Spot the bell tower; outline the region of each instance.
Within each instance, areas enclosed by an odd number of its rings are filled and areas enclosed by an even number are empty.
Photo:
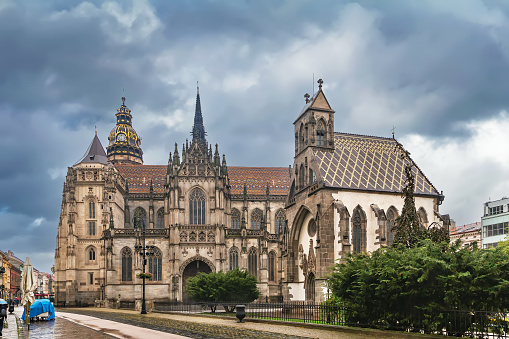
[[[131,112],[125,105],[125,98],[123,95],[122,100],[122,104],[118,110],[117,108],[116,119],[117,119],[116,126],[111,131],[108,138],[109,144],[107,147],[107,153],[108,161],[114,164],[143,164],[143,153],[141,147],[141,139],[132,126],[132,117]]]

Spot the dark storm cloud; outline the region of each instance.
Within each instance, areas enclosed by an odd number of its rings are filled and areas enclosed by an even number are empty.
[[[420,135],[432,145],[475,145],[476,128],[458,128],[469,121],[494,118],[509,105],[507,90],[509,44],[507,39],[509,6],[506,2],[463,1],[461,7],[447,1],[367,1],[359,3],[344,1],[173,1],[161,2],[59,1],[0,2],[0,131],[2,138],[0,145],[0,215],[1,249],[49,259],[54,250],[62,188],[67,166],[71,166],[82,156],[93,137],[95,124],[104,148],[123,94],[127,97],[126,105],[132,110],[134,127],[142,137],[145,164],[165,164],[177,141],[179,152],[192,127],[197,80],[199,80],[205,126],[210,144],[218,143],[229,165],[258,166],[287,166],[293,162],[293,122],[304,104],[303,94],[313,90],[312,79],[325,78],[324,92],[336,113],[336,131],[388,136],[394,124],[398,136]],[[464,202],[455,194],[448,194],[448,180],[437,171],[431,181],[453,199],[450,209],[462,223],[469,222],[479,214],[463,212]],[[471,195],[486,196],[497,190],[486,184],[482,192],[472,191]],[[48,271],[52,263],[41,262],[41,269]],[[471,168],[469,173],[482,173],[482,169]],[[422,158],[430,162],[435,159],[430,155]],[[500,163],[499,176],[506,167]]]

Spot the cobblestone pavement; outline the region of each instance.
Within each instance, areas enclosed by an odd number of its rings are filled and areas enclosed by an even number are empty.
[[[205,339],[220,338],[229,339],[233,338],[246,339],[250,338],[265,339],[273,339],[277,338],[286,339],[295,339],[310,338],[297,335],[288,335],[284,334],[258,330],[207,324],[200,322],[195,322],[201,320],[193,318],[188,321],[176,320],[165,317],[161,317],[161,314],[150,314],[145,316],[132,312],[108,312],[91,309],[70,309],[66,308],[61,310],[63,312],[76,313],[119,322],[141,327],[153,329],[159,331],[176,334],[197,339]],[[256,324],[258,328],[264,328],[264,324]],[[234,323],[233,318],[230,322]],[[212,319],[217,321],[218,319]]]
[[[289,339],[293,338],[342,339],[378,338],[388,339],[393,338],[422,339],[430,337],[418,334],[353,328],[337,327],[324,325],[323,327],[301,326],[291,323],[248,321],[238,324],[235,318],[226,318],[211,316],[152,312],[146,315],[141,315],[138,311],[98,308],[90,308],[63,308],[57,309],[57,317],[59,311],[86,315],[136,326],[179,335],[191,338],[206,339],[218,338],[229,339],[234,338],[245,339],[243,338],[272,339],[276,338]]]

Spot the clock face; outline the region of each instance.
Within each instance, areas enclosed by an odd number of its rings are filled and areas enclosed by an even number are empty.
[[[126,140],[126,135],[122,133],[119,133],[117,136],[117,140],[122,142]]]

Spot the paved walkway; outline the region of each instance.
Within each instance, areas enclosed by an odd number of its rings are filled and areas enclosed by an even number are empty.
[[[120,338],[152,338],[146,335],[148,329],[153,329],[161,332],[172,333],[177,336],[164,338],[183,338],[183,337],[203,339],[216,338],[240,338],[273,339],[277,338],[296,339],[310,338],[329,339],[389,338],[400,338],[405,337],[415,338],[415,334],[408,334],[385,331],[356,329],[340,327],[311,328],[298,326],[292,326],[281,323],[262,323],[248,320],[244,323],[237,323],[235,318],[224,319],[213,316],[207,316],[161,313],[150,313],[146,315],[141,315],[136,311],[98,308],[62,308],[57,310],[57,315],[69,320],[73,317],[83,325],[88,326],[99,323],[91,317],[118,322],[116,329],[121,329],[128,324],[140,327],[141,332],[136,332],[129,330],[125,333],[118,333]],[[110,323],[104,328],[115,328]],[[113,332],[105,332],[101,329],[97,330],[113,335]],[[163,338],[158,334],[155,338]],[[419,338],[429,337],[419,335]]]
[[[107,334],[117,338],[139,338],[178,339],[187,339],[188,337],[178,335],[135,326],[114,321],[107,320],[80,314],[67,313],[63,312],[59,312],[58,317],[77,323],[77,324],[91,328],[99,332]]]

